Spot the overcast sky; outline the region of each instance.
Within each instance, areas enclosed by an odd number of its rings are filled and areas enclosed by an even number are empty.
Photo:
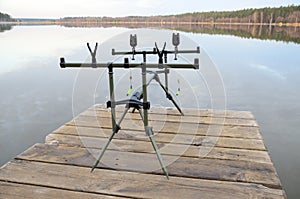
[[[181,1],[171,0],[0,0],[0,11],[9,14],[15,18],[57,18],[69,16],[113,16],[111,17],[119,16],[142,15],[159,15],[176,14],[188,12],[203,11],[235,10],[247,8],[274,7],[289,5],[300,5],[300,0],[185,0]]]

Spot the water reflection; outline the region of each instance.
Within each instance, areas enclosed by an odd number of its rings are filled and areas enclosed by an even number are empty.
[[[289,42],[300,43],[300,27],[294,26],[296,27],[288,26],[289,27],[283,26],[261,25],[245,25],[215,24],[211,25],[207,24],[201,24],[197,25],[193,24],[186,25],[173,23],[175,24],[147,24],[146,26],[149,27],[163,29],[180,30],[180,31],[196,33],[202,33],[215,35],[231,35],[240,37],[245,38],[268,40],[282,41]],[[115,27],[138,28],[145,28],[145,25],[146,24],[131,24],[127,25],[121,24],[104,24],[100,25],[94,24],[82,24],[64,24],[64,26],[69,27]]]
[[[188,26],[184,28],[180,27],[179,29],[183,31],[191,32],[196,33],[215,34],[224,35],[232,35],[244,38],[258,39],[263,40],[269,40],[282,41],[289,42],[300,43],[300,27],[287,27],[260,25],[198,25],[196,26]]]
[[[8,24],[0,24],[0,33],[6,31],[7,31],[12,29],[12,25]]]

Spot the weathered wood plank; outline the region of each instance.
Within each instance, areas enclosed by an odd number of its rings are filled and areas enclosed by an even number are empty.
[[[97,169],[91,174],[89,168],[65,165],[51,164],[38,162],[22,161],[13,161],[6,165],[0,172],[0,180],[7,180],[20,183],[27,183],[35,185],[79,191],[87,191],[104,194],[111,194],[121,196],[126,196],[140,198],[200,198],[222,198],[226,199],[243,198],[284,198],[282,190],[269,188],[261,185],[244,183],[226,182],[172,177],[168,180],[161,176],[129,172],[108,170],[102,169]]]
[[[219,136],[220,135],[227,135],[230,137],[238,137],[236,136],[242,137],[244,132],[249,132],[245,133],[244,137],[251,136],[261,137],[258,135],[259,129],[255,127],[248,127],[234,126],[212,125],[208,125],[185,123],[179,123],[156,121],[149,121],[149,125],[154,127],[154,131],[159,132],[163,132],[176,134],[180,133],[185,134],[199,134]],[[90,127],[94,127],[111,128],[111,118],[102,118],[97,119],[93,117],[86,117],[82,116],[67,123],[67,125],[85,126]],[[121,128],[127,130],[134,130],[143,131],[144,129],[143,124],[141,120],[132,120],[126,119],[121,123]]]
[[[255,119],[233,118],[227,118],[224,116],[223,118],[219,117],[204,116],[198,115],[200,116],[194,116],[186,115],[182,116],[177,114],[178,115],[168,114],[164,114],[150,113],[149,116],[149,120],[158,121],[178,122],[195,123],[211,123],[224,124],[222,123],[223,121],[225,125],[247,125],[251,124],[250,126],[254,126],[253,124],[257,125]],[[82,116],[89,116],[106,117],[110,117],[110,109],[108,109],[92,110],[88,109],[80,114]],[[133,113],[129,109],[128,114],[130,113],[130,119],[140,120],[140,115],[137,113],[139,112]],[[117,111],[117,115],[119,115],[124,111]]]
[[[207,109],[184,108],[182,108],[182,109],[182,110],[186,116],[193,116],[200,117],[198,116],[207,117],[222,117],[231,118],[250,119],[255,119],[252,113],[248,111],[225,110]],[[150,114],[154,114],[173,115],[180,115],[177,109],[173,107],[158,107],[152,106],[150,110],[149,111]],[[92,111],[96,111],[107,110],[106,105],[100,104],[96,104],[96,105],[88,109],[88,110]],[[124,110],[124,106],[116,106],[116,111],[120,112]]]
[[[245,161],[236,161],[212,159],[192,158],[164,155],[163,157],[164,161],[167,166],[170,176],[176,176],[226,181],[239,182],[244,182],[260,184],[273,188],[282,188],[276,172],[272,164],[261,163]],[[37,144],[17,157],[22,159],[49,162],[91,167],[93,165],[95,158],[98,154],[99,150],[76,147],[53,146],[42,144]],[[99,166],[99,168],[111,168],[119,170],[125,170],[129,171],[162,174],[157,158],[155,154],[125,152],[108,150],[103,157],[102,162]]]
[[[163,128],[160,129],[154,126],[155,133],[162,134],[166,133],[171,134],[197,135],[207,136],[211,135],[212,136],[228,137],[248,139],[262,139],[259,128],[253,127],[229,126],[223,126],[215,128],[208,125],[199,125],[195,127],[189,124],[187,125],[182,125],[179,129],[179,125],[173,125],[166,123]],[[72,135],[80,133],[80,135],[89,136],[97,136],[101,132],[107,134],[112,130],[108,130],[112,127],[108,125],[102,125],[102,127],[98,126],[98,127],[79,126],[69,125],[71,124],[62,126],[53,132],[58,132],[62,134],[68,134]],[[121,129],[124,132],[133,131],[139,134],[143,134],[144,130],[140,129],[139,131],[132,126],[125,129],[123,123]],[[177,131],[171,131],[172,129],[176,129],[178,126]],[[167,127],[174,127],[170,128]],[[210,130],[207,129],[210,128]]]
[[[96,194],[79,192],[75,190],[73,191],[58,189],[39,186],[35,186],[23,184],[12,183],[6,182],[1,182],[0,180],[0,198],[5,199],[26,199],[26,198],[30,199],[34,198],[43,199],[53,199],[57,198],[62,199],[103,199],[122,198],[124,197],[108,196],[101,194]]]
[[[220,159],[229,160],[240,160],[258,162],[267,163],[271,163],[269,156],[267,151],[248,150],[242,149],[222,148],[218,147],[200,146],[186,145],[171,143],[163,143],[156,140],[159,147],[162,155],[179,155],[189,157],[193,157],[197,158],[199,157]],[[101,138],[78,136],[55,134],[51,134],[46,137],[46,143],[51,144],[62,144],[70,146],[82,147],[91,148],[101,148],[104,144],[107,139],[103,137]],[[153,149],[148,137],[144,135],[144,139],[137,140],[123,139],[114,139],[111,146],[108,148],[111,149],[121,151],[153,153]]]
[[[166,143],[170,143],[185,144],[199,146],[212,146],[230,148],[242,149],[257,150],[266,150],[263,140],[252,139],[232,138],[228,137],[206,136],[195,135],[187,134],[176,134],[160,133],[156,133],[155,136],[156,141]],[[126,131],[121,130],[115,137],[117,139],[121,139],[144,140],[148,140],[148,137],[146,136],[144,131]],[[69,135],[77,135],[85,137],[107,137],[111,134],[111,130],[107,129],[98,129],[98,132],[94,131],[95,134],[91,135],[81,135],[81,133],[86,131],[83,129],[77,129],[73,127],[73,133]],[[65,134],[63,128],[62,128],[55,131],[56,134],[62,134],[67,135],[69,134]],[[70,127],[65,129],[71,129]]]
[[[257,122],[255,120],[251,119],[228,118],[214,117],[199,117],[189,116],[173,115],[151,114],[149,114],[149,120],[152,121],[174,122],[188,123],[199,124],[215,124],[230,125],[251,126],[258,126]],[[84,116],[88,117],[99,118],[110,118],[111,115],[110,110],[104,110],[95,112],[93,111],[87,110],[80,114],[79,117],[84,117]],[[134,113],[130,112],[130,116],[125,117],[125,119],[137,120],[141,120],[141,118],[138,112]],[[120,111],[116,116],[121,115]],[[75,119],[79,119],[77,116]]]

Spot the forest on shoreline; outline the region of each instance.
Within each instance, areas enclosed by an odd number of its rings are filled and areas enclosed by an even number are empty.
[[[272,24],[277,25],[296,24],[300,24],[300,6],[291,5],[291,6],[272,8],[246,9],[235,11],[225,11],[217,12],[213,11],[209,12],[200,12],[188,13],[173,15],[151,16],[139,16],[115,17],[67,17],[56,20],[55,22],[63,24],[66,23],[90,23],[103,24],[108,23],[123,24],[134,23],[155,24],[159,23],[164,24]]]
[[[14,22],[17,20],[14,19],[9,15],[5,13],[0,12],[0,22]]]

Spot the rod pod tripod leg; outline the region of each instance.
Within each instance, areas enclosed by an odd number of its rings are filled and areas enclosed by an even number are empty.
[[[155,82],[159,82],[158,83],[164,91],[165,92],[167,97],[174,105],[183,117],[184,115],[184,114],[177,103],[175,101],[172,96],[168,91],[168,90],[161,82],[159,78],[158,74],[154,74],[154,78],[153,79],[157,81]]]
[[[169,178],[168,172],[165,166],[161,156],[157,145],[155,141],[153,136],[153,132],[152,127],[149,127],[148,124],[148,112],[147,108],[145,109],[143,109],[143,114],[139,108],[139,112],[143,121],[144,125],[144,128],[146,133],[149,138],[154,149],[161,166],[163,171],[167,178],[168,180]],[[147,87],[150,82],[152,79],[150,80],[148,84],[147,85],[146,74],[146,66],[144,62],[142,65],[142,77],[143,101],[144,104],[147,103]]]
[[[108,66],[109,72],[109,81],[111,106],[111,110],[112,128],[112,132],[98,156],[94,163],[93,168],[92,166],[91,173],[96,168],[105,152],[107,148],[114,136],[120,129],[120,125],[123,120],[129,109],[129,107],[126,107],[120,118],[116,124],[115,117],[115,107],[114,88],[113,71],[113,67],[110,65]]]
[[[157,145],[153,136],[154,134],[152,129],[153,128],[148,126],[146,127],[145,125],[145,130],[146,134],[149,138],[154,149],[158,159],[163,171],[167,178],[168,180],[169,178],[168,172],[167,170],[162,159],[162,157],[159,151],[159,149]],[[141,110],[139,108],[138,110],[139,112],[143,121],[144,121],[143,114]]]
[[[130,108],[125,108],[125,109],[117,123],[115,128],[112,131],[112,132],[109,137],[105,144],[102,148],[101,151],[98,156],[91,170],[92,173],[95,168],[96,168],[104,154],[104,152],[105,152],[107,148],[114,136],[118,131],[120,129],[120,125],[123,120],[129,109]]]
[[[168,91],[168,90],[167,86],[164,86],[161,82],[159,78],[159,76],[156,72],[152,71],[146,71],[151,73],[154,75],[148,80],[148,84],[147,82],[146,86],[149,86],[153,79],[154,80],[160,85],[160,86],[164,91],[166,95],[167,99],[169,99],[180,113],[183,117],[184,115],[184,113],[183,112],[172,96]],[[136,109],[134,108],[132,111],[132,113],[134,113]],[[143,91],[142,92],[143,94]]]

